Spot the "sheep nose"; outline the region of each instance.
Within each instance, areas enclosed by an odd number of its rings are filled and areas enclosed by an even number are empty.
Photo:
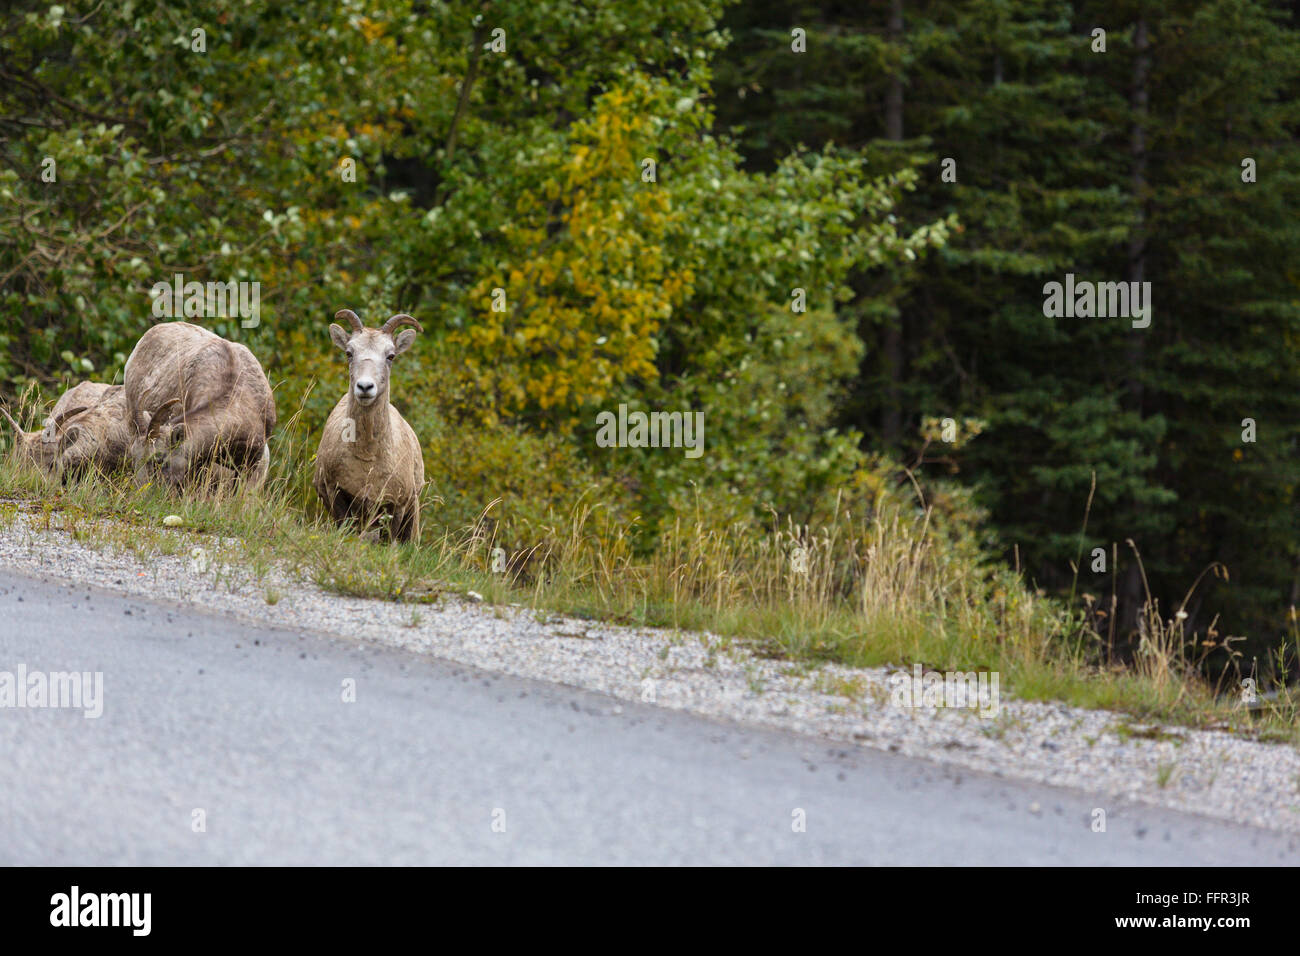
[[[359,394],[363,396],[368,396],[374,393],[375,389],[375,384],[372,380],[366,379],[359,379],[356,383],[356,389]]]

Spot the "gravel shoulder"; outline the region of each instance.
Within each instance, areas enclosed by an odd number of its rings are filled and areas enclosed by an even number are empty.
[[[1014,700],[1003,691],[995,717],[969,709],[898,706],[888,668],[808,667],[760,658],[716,635],[616,626],[510,607],[487,606],[452,595],[432,605],[406,605],[338,596],[274,567],[260,576],[238,563],[236,547],[190,535],[182,555],[140,554],[88,547],[59,530],[39,530],[22,514],[0,533],[0,567],[54,581],[91,585],[138,597],[199,607],[254,624],[319,632],[347,640],[397,648],[498,673],[581,688],[624,700],[898,753],[948,766],[1105,794],[1117,801],[1147,804],[1288,833],[1300,833],[1300,752],[1290,746],[1255,742],[1223,732],[1144,726],[1139,736],[1127,716],[1058,704]]]

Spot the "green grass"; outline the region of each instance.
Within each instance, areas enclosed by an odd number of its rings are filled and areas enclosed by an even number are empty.
[[[635,527],[614,525],[599,504],[580,496],[570,512],[546,524],[510,528],[510,537],[531,544],[508,550],[505,571],[494,574],[492,552],[504,541],[502,527],[485,515],[471,526],[455,529],[439,526],[437,497],[426,490],[422,540],[417,544],[369,543],[327,521],[309,485],[310,447],[294,416],[278,436],[272,473],[262,490],[179,497],[160,487],[134,488],[127,477],[83,478],[62,484],[9,458],[0,463],[0,519],[8,523],[20,509],[39,527],[64,530],[81,541],[138,553],[188,554],[202,546],[211,560],[253,569],[259,581],[275,566],[337,594],[412,604],[435,602],[445,593],[478,592],[485,601],[626,624],[709,631],[766,655],[809,665],[830,661],[852,666],[923,664],[943,670],[989,669],[1001,673],[1001,689],[1022,699],[1051,700],[1118,711],[1139,719],[1221,729],[1300,745],[1295,697],[1285,694],[1253,710],[1229,694],[1216,694],[1196,666],[1197,639],[1148,608],[1148,638],[1132,667],[1102,666],[1102,637],[1085,627],[1083,614],[1031,590],[1012,571],[969,555],[936,530],[926,508],[883,506],[870,515],[837,514],[828,527],[714,528],[683,518],[650,554],[636,550]],[[179,514],[184,526],[166,529],[161,519]],[[852,698],[854,684],[848,680],[836,692]],[[266,586],[266,601],[273,605],[281,595]],[[801,547],[800,569],[790,558]]]

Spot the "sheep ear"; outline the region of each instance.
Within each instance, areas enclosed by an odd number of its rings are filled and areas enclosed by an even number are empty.
[[[395,346],[395,354],[400,354],[410,348],[416,338],[417,332],[413,329],[406,329],[399,333],[394,340]]]
[[[349,336],[342,327],[336,324],[329,325],[329,333],[332,340],[337,347],[345,351],[349,340]]]

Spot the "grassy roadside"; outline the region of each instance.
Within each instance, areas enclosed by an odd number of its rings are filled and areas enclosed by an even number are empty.
[[[1060,602],[1033,593],[1013,571],[978,560],[945,542],[929,510],[892,508],[865,517],[841,513],[820,530],[775,525],[764,535],[681,522],[650,555],[635,551],[632,528],[614,526],[599,505],[580,495],[571,512],[526,532],[534,546],[509,553],[499,545],[491,506],[475,525],[454,531],[437,529],[437,496],[427,495],[424,538],[418,546],[368,543],[324,520],[308,486],[310,457],[280,446],[281,462],[260,492],[181,498],[155,486],[136,489],[127,478],[82,478],[63,484],[7,458],[0,463],[0,523],[7,527],[23,511],[40,527],[59,527],[84,543],[147,554],[189,552],[199,535],[223,539],[219,561],[236,562],[259,577],[275,566],[339,594],[410,603],[435,601],[442,592],[478,592],[485,600],[629,624],[709,631],[767,654],[814,666],[831,661],[853,666],[922,664],[928,669],[997,671],[1004,691],[1024,699],[1049,700],[1121,712],[1135,719],[1228,730],[1252,737],[1300,745],[1296,700],[1284,694],[1248,710],[1234,693],[1217,693],[1194,668],[1202,642],[1148,608],[1148,639],[1129,666],[1101,665],[1100,638]],[[181,516],[179,529],[162,525],[164,515]]]

